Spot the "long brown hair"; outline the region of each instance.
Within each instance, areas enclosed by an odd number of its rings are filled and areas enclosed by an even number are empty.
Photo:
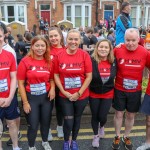
[[[107,57],[107,61],[108,59],[109,63],[113,63],[114,61],[114,56],[113,49],[112,45],[110,41],[106,39],[104,39],[98,42],[97,43],[95,47],[94,51],[92,55],[92,59],[93,57],[97,63],[101,62],[101,58],[98,54],[98,48],[100,44],[100,43],[105,42],[107,42],[109,46],[110,50],[108,56]]]
[[[34,58],[34,53],[32,49],[32,47],[37,41],[42,40],[46,45],[46,51],[43,56],[47,63],[48,65],[50,62],[50,50],[49,45],[45,37],[41,35],[38,35],[34,37],[31,42],[31,48],[28,54],[26,55],[33,58]]]
[[[55,30],[56,31],[57,31],[61,38],[60,44],[62,47],[66,47],[64,45],[64,39],[61,29],[57,27],[50,27],[48,33],[51,31]],[[53,46],[51,44],[50,42],[50,46]]]

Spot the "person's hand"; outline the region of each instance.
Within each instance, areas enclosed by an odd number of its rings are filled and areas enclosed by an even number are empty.
[[[77,91],[76,93],[72,94],[71,98],[68,100],[73,101],[77,101],[80,96]]]
[[[66,91],[64,91],[63,94],[64,95],[69,99],[71,98],[72,94]]]
[[[6,107],[10,106],[12,99],[8,97],[9,98],[2,98],[0,99],[1,103],[0,102],[0,107]]]
[[[50,97],[50,101],[54,99],[55,97],[55,90],[54,89],[50,89],[49,93],[48,94],[49,99]]]
[[[30,104],[27,102],[23,104],[23,107],[24,111],[26,114],[30,113],[31,109]]]

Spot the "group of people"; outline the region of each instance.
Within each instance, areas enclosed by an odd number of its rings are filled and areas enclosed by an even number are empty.
[[[12,146],[13,150],[21,150],[18,146],[18,138],[20,114],[16,95],[17,81],[23,108],[27,122],[27,135],[29,150],[36,150],[35,144],[39,125],[42,139],[42,147],[46,150],[52,150],[52,149],[48,141],[52,141],[51,129],[52,113],[54,102],[56,107],[57,127],[57,134],[59,138],[64,138],[64,143],[60,148],[58,144],[58,149],[69,150],[79,150],[77,138],[80,127],[81,118],[86,105],[89,103],[92,115],[91,120],[91,124],[94,135],[91,143],[94,148],[98,148],[100,145],[100,138],[104,138],[105,134],[105,130],[104,128],[107,121],[107,116],[112,105],[115,110],[114,119],[115,134],[116,134],[112,143],[112,149],[119,149],[122,140],[126,149],[131,150],[133,149],[133,145],[130,139],[130,133],[134,124],[134,119],[137,112],[141,112],[147,115],[147,122],[146,126],[147,140],[145,144],[136,149],[139,150],[145,150],[150,147],[150,138],[149,134],[150,130],[150,103],[150,80],[149,82],[143,102],[141,106],[142,82],[143,71],[145,67],[150,67],[150,52],[138,44],[140,37],[138,29],[128,27],[124,32],[124,45],[123,43],[113,49],[112,43],[107,39],[102,39],[96,42],[94,47],[85,47],[86,43],[81,46],[81,33],[75,29],[69,30],[66,37],[66,42],[64,42],[64,37],[61,30],[57,27],[50,27],[48,31],[48,37],[44,37],[43,35],[38,35],[32,38],[30,48],[20,61],[18,67],[17,66],[16,55],[14,50],[8,47],[4,41],[6,34],[4,26],[0,25],[0,111],[0,150],[2,150],[1,138],[3,130],[3,120],[5,119],[9,128],[10,136],[12,140]],[[124,117],[125,113],[125,129],[122,139],[120,133]],[[91,32],[90,28],[88,34],[91,38]],[[124,5],[124,9],[129,6],[128,4]],[[89,56],[89,48],[92,51]],[[85,37],[87,41],[88,44],[88,38]]]

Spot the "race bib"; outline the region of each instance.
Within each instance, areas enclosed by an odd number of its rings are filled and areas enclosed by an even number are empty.
[[[30,84],[30,87],[31,95],[41,95],[45,93],[46,93],[46,87],[45,83],[41,83],[39,84]]]
[[[73,78],[67,78],[63,79],[65,80],[65,89],[69,89],[82,87],[81,86],[81,81],[80,77],[77,77]]]
[[[133,80],[127,79],[123,79],[123,87],[126,89],[136,89],[138,85],[138,80]]]
[[[0,92],[4,92],[8,90],[8,86],[7,79],[2,79],[4,80],[0,80]]]

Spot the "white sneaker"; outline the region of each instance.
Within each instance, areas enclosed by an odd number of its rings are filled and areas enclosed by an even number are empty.
[[[104,127],[100,127],[99,130],[99,136],[100,138],[104,138],[105,134],[104,129]]]
[[[59,138],[63,138],[64,137],[63,128],[62,126],[57,126],[57,130],[56,128],[57,132],[58,139]]]
[[[94,148],[98,148],[99,146],[99,139],[100,141],[99,135],[95,135],[92,142],[92,145]]]
[[[42,142],[42,147],[43,145],[44,150],[52,150],[52,148],[50,146],[48,142]]]
[[[13,148],[13,150],[21,150],[23,148],[15,147],[17,148]]]
[[[138,147],[136,150],[148,150],[146,149],[150,148],[150,144],[144,143],[143,145]]]
[[[52,132],[51,134],[51,129],[49,129],[48,140],[49,141],[51,142],[53,139]]]
[[[29,150],[37,150],[36,147],[29,147]]]

